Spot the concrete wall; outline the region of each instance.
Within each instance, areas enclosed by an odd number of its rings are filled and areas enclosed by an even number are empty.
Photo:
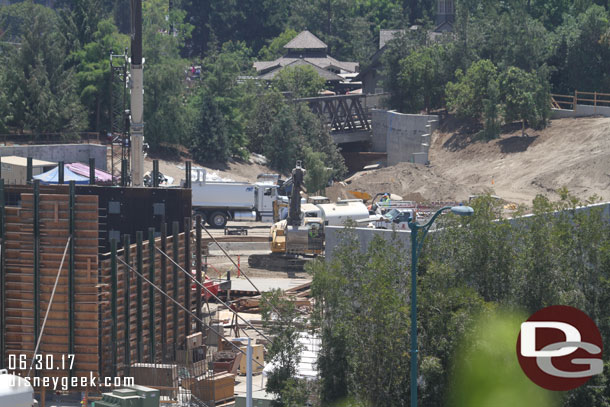
[[[554,119],[560,118],[575,117],[582,117],[598,115],[610,117],[610,107],[604,106],[580,105],[576,105],[576,109],[572,110],[564,109],[552,109],[551,117]]]
[[[54,162],[63,161],[66,163],[79,162],[88,164],[90,158],[94,158],[96,168],[104,170],[107,170],[107,147],[103,145],[91,144],[54,144],[52,145],[34,145],[12,146],[4,146],[0,147],[0,157],[13,155],[23,157],[31,157],[36,159]]]
[[[356,234],[360,247],[362,253],[366,252],[370,243],[376,236],[380,236],[388,241],[396,239],[404,246],[405,252],[409,257],[411,244],[410,237],[410,230],[402,231],[404,230],[396,231],[379,229],[363,228],[356,228],[349,230],[341,226],[325,226],[326,239],[325,248],[325,259],[329,261],[333,259],[334,252],[340,244],[346,233],[352,232]],[[575,212],[580,213],[588,213],[593,209],[601,211],[601,219],[610,223],[610,202],[604,202],[575,208]],[[530,214],[517,218],[511,218],[507,220],[513,226],[527,225],[533,219],[534,215]],[[569,209],[566,213],[571,214],[573,210]],[[429,236],[434,233],[434,230],[430,230]],[[557,210],[556,215],[560,213]]]
[[[411,245],[410,238],[410,231],[396,231],[380,229],[362,228],[355,228],[350,230],[356,234],[360,247],[360,252],[366,252],[370,243],[376,236],[380,236],[384,239],[388,241],[396,238],[400,244],[404,246],[406,252],[409,254]],[[333,258],[333,253],[337,248],[344,237],[345,233],[349,233],[343,226],[325,226],[325,259],[330,262]]]
[[[394,165],[400,162],[414,162],[424,164],[428,163],[428,153],[430,142],[430,135],[438,126],[438,116],[432,115],[403,114],[397,112],[373,109],[372,112],[372,127],[373,131],[372,140],[372,149],[376,152],[387,152],[387,165]]]

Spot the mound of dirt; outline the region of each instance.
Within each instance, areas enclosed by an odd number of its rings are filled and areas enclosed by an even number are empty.
[[[464,144],[456,149],[456,133],[442,133],[434,135],[430,151],[431,170],[442,179],[449,182],[455,186],[455,195],[460,199],[460,192],[465,188],[473,194],[489,191],[509,201],[526,204],[531,204],[532,199],[538,194],[544,194],[553,199],[559,198],[555,191],[565,186],[573,194],[584,200],[594,194],[605,200],[610,200],[610,118],[600,117],[591,118],[570,118],[553,120],[546,129],[539,131],[527,130],[527,136],[522,137],[520,129],[503,135],[498,139],[489,142],[481,141]]]
[[[427,201],[444,201],[461,200],[468,197],[468,190],[438,175],[431,167],[405,162],[390,167],[369,171],[364,171],[355,175],[347,186],[347,190],[354,190],[368,193],[373,196],[380,192],[390,192],[401,196],[406,200],[412,200],[420,202]]]

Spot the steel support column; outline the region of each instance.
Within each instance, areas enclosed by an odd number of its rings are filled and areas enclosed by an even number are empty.
[[[64,163],[63,161],[59,161],[58,164],[58,183],[60,184],[64,184]]]
[[[117,309],[117,286],[118,282],[117,275],[117,244],[116,239],[112,238],[110,244],[111,242],[111,280],[110,284],[111,292],[111,312],[112,318],[111,333],[112,343],[111,341],[112,353],[112,365],[113,377],[117,376],[118,351],[117,342],[118,325],[117,318],[118,314]]]
[[[33,161],[32,157],[27,157],[26,179],[26,183],[30,184],[32,182],[33,178]]]
[[[75,181],[70,181],[69,186],[69,234],[71,237],[69,244],[68,284],[69,300],[69,354],[75,354],[75,220],[76,204]],[[72,375],[72,369],[69,374]]]
[[[202,220],[201,215],[196,215],[196,246],[195,250],[196,254],[196,278],[199,283],[203,285],[202,274],[202,252],[201,248],[202,240],[202,227],[201,222]],[[201,298],[202,294],[202,290],[201,285],[198,284],[196,287],[196,308],[197,306],[196,313],[198,319],[197,324],[197,332],[202,332],[202,326],[201,321],[203,316],[202,313],[202,302]]]
[[[90,185],[94,185],[96,184],[95,171],[95,158],[90,158],[89,161],[89,183]]]
[[[5,210],[4,187],[4,180],[0,178],[0,257],[0,368],[5,368],[6,344],[5,338],[6,332],[6,318],[5,314],[6,302],[6,284],[5,255]]]
[[[136,231],[136,237],[137,249],[136,253],[137,259],[137,271],[139,274],[137,277],[137,319],[136,317],[137,325],[137,358],[138,362],[142,362],[142,352],[143,348],[142,343],[142,333],[143,325],[142,327],[143,303],[142,299],[143,293],[143,285],[141,276],[143,273],[143,250],[142,252],[143,235],[143,231]]]
[[[131,306],[130,301],[130,280],[131,272],[126,265],[124,268],[124,336],[124,361],[125,369],[124,374],[128,377],[131,363],[130,317],[130,310]],[[123,240],[124,260],[127,265],[130,265],[130,236],[125,233]]]
[[[173,266],[173,296],[176,301],[179,301],[179,287],[178,268],[175,264],[179,264],[179,225],[177,221],[173,221],[172,228],[173,258],[175,263]],[[179,327],[178,329],[179,318],[178,307],[174,302],[173,309],[173,342],[175,346],[178,345],[178,339]]]
[[[38,180],[34,182],[33,189],[33,230],[34,238],[33,247],[34,251],[33,255],[34,275],[34,318],[33,322],[34,330],[34,343],[35,345],[38,341],[40,330],[40,232],[39,223],[40,219],[39,214],[39,203],[40,199],[39,184]],[[29,164],[31,164],[31,158],[29,158]]]
[[[184,219],[184,239],[185,255],[184,268],[189,274],[184,277],[185,300],[185,304],[188,310],[192,312],[191,291],[192,282],[190,274],[192,270],[191,245],[191,237],[192,221],[190,217]],[[189,313],[185,313],[185,334],[186,336],[190,335],[192,329],[191,322],[191,317]]]
[[[165,295],[161,295],[161,340],[162,346],[165,346],[167,341],[167,300]],[[160,275],[161,279],[161,288],[164,293],[167,293],[167,267],[166,260],[165,256],[161,256],[161,271]],[[167,224],[162,222],[161,227],[161,250],[165,253],[167,253]],[[163,362],[165,358],[165,350],[163,353]]]
[[[151,283],[149,286],[149,327],[150,349],[150,362],[153,363],[155,362],[155,315],[155,288],[151,285],[155,284],[155,258],[156,254],[155,245],[155,229],[150,227],[148,231],[149,245],[149,279]]]

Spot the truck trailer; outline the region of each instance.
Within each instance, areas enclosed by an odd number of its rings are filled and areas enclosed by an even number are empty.
[[[197,170],[193,177],[191,185],[192,191],[192,204],[193,212],[198,215],[212,227],[217,228],[223,228],[229,220],[238,221],[252,221],[273,222],[273,204],[278,198],[278,185],[271,182],[259,182],[255,183],[241,182],[234,182],[206,181],[205,170]]]

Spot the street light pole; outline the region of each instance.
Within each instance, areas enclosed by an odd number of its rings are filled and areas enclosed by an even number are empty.
[[[408,224],[411,231],[411,244],[412,248],[411,261],[411,322],[411,368],[410,372],[411,376],[410,382],[411,396],[411,407],[417,407],[417,374],[418,368],[417,364],[418,360],[417,331],[417,297],[416,284],[418,256],[420,252],[429,229],[439,215],[444,211],[449,209],[455,214],[462,216],[470,216],[475,212],[470,206],[455,206],[453,207],[447,206],[438,210],[425,225],[419,225],[416,220],[411,219]],[[421,239],[418,243],[418,230],[423,230]]]

